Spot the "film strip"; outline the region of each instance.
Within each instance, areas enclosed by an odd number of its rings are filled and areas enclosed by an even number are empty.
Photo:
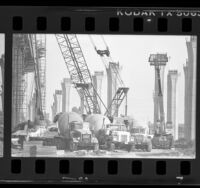
[[[1,74],[2,91],[1,95],[3,119],[2,126],[2,156],[0,160],[0,176],[1,182],[18,182],[39,183],[51,182],[55,183],[122,184],[199,184],[198,171],[200,166],[199,157],[199,122],[198,113],[199,89],[198,85],[199,77],[199,21],[200,11],[196,9],[126,8],[113,8],[51,7],[30,7],[0,7],[0,36],[2,41]],[[135,64],[131,69],[138,69],[140,76],[135,80],[141,80],[138,88],[138,95],[143,97],[134,99],[130,86],[127,104],[124,97],[122,101],[126,110],[126,104],[129,110],[133,110],[138,117],[147,117],[148,113],[153,116],[149,118],[148,131],[135,128],[135,124],[142,124],[123,118],[128,116],[126,111],[121,117],[123,122],[117,119],[120,115],[112,114],[117,109],[117,113],[123,113],[118,109],[119,102],[112,106],[112,97],[115,102],[114,94],[120,87],[114,89],[113,82],[110,86],[111,99],[108,105],[103,104],[109,97],[109,91],[105,98],[101,97],[97,82],[99,77],[92,77],[92,82],[85,81],[90,71],[98,71],[103,70],[107,80],[109,70],[113,71],[111,81],[115,75],[121,74],[130,85],[134,80],[131,74],[127,77],[125,72],[116,64],[117,70],[108,66],[105,72],[103,67],[90,68],[94,65],[86,62],[99,62],[102,57],[105,63],[112,63],[112,58],[105,62],[106,58],[111,58],[110,54],[117,60],[130,62],[122,64],[127,73],[126,65]],[[45,56],[46,68],[49,62],[54,61],[57,67],[60,61],[67,65],[66,74],[75,93],[69,100],[82,102],[82,108],[73,108],[68,110],[58,107],[59,95],[55,90],[60,91],[57,84],[53,91],[47,90],[42,83],[42,60]],[[178,94],[173,98],[174,93],[168,94],[170,85],[167,81],[165,90],[162,81],[161,63],[168,63],[168,61],[174,62],[175,66],[171,68],[166,66],[169,74],[170,70],[174,71],[178,70],[179,76],[182,82],[176,90]],[[99,114],[97,103],[101,104],[101,109],[106,106],[103,123],[104,137],[110,141],[104,141],[107,148],[100,148],[100,138],[96,135],[95,122],[92,118],[86,122],[88,115]],[[45,84],[49,84],[48,88],[53,87],[54,80],[62,73],[62,67],[58,68],[60,72],[56,72],[55,67],[45,74]],[[88,149],[88,142],[74,141],[78,138],[73,137],[75,127],[80,125],[81,121],[81,126],[75,132],[80,135],[80,139],[84,139],[84,131],[97,141],[90,141],[95,149]],[[148,71],[152,71],[152,81],[150,90],[139,90],[148,87],[142,81],[148,75]],[[139,110],[141,103],[146,104],[144,96],[150,96],[150,112]],[[59,137],[59,146],[49,143],[43,133],[47,131],[56,133],[50,140],[54,142]],[[44,132],[40,132],[38,136],[31,136],[30,132],[38,124],[40,128],[45,121]],[[70,140],[65,138],[64,143],[69,143],[69,149],[63,145],[62,133],[69,130]],[[134,55],[144,52],[141,57],[145,57],[147,66],[142,68],[143,59],[134,59]],[[51,118],[46,113],[38,114],[48,107],[55,108]],[[173,135],[173,145],[163,149],[171,138],[166,135]],[[83,150],[77,149],[76,142],[87,147]],[[129,151],[123,148],[126,142],[132,145]],[[78,114],[72,122],[73,128],[67,126],[74,117],[74,113]],[[101,41],[100,48],[97,47],[96,43],[98,36]],[[193,73],[186,78],[186,68]],[[115,142],[113,132],[117,135],[119,140]],[[128,141],[121,141],[123,133]],[[36,114],[41,115],[36,123],[35,118]],[[154,128],[154,133],[150,133],[151,124]],[[83,101],[74,97],[83,96]],[[166,55],[168,49],[173,56]],[[172,133],[166,133],[166,129],[170,129]],[[42,40],[45,35],[45,47]],[[50,94],[49,98],[43,100],[43,94],[46,98]],[[188,69],[193,62],[193,69]],[[61,120],[63,113],[67,116]],[[162,124],[165,132],[155,132],[162,131]],[[148,91],[152,93],[143,96]],[[106,125],[104,120],[110,120]],[[137,135],[143,137],[140,141]],[[173,99],[168,102],[170,95]],[[108,87],[109,83],[101,88]],[[57,105],[51,106],[54,101]],[[30,106],[30,101],[35,103]],[[134,110],[134,105],[139,108]],[[59,80],[59,88],[62,81]],[[31,90],[33,95],[27,92]],[[150,67],[149,63],[156,68]],[[95,148],[97,142],[99,147]],[[76,82],[76,75],[79,80]],[[106,48],[102,48],[103,43]],[[130,49],[135,49],[132,53]],[[133,57],[133,61],[128,60]],[[175,99],[180,102],[175,103]],[[179,114],[175,118],[174,114]],[[165,119],[160,120],[165,115]],[[65,121],[64,126],[61,121]],[[39,48],[41,53],[37,52]],[[61,112],[61,116],[57,116]]]

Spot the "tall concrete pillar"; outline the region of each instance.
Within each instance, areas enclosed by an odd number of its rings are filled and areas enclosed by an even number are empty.
[[[54,101],[52,107],[51,105],[52,117],[52,122],[56,114],[55,102]]]
[[[98,103],[100,107],[101,110],[101,102],[99,98],[100,97],[101,98],[102,85],[102,81],[103,77],[104,76],[103,71],[96,71],[94,72],[93,81],[94,87],[96,91],[99,96],[98,98],[97,96]]]
[[[0,59],[0,112],[3,112],[4,100],[4,73],[5,59],[3,54]]]
[[[55,106],[56,110],[55,111],[57,115],[59,113],[62,112],[62,91],[60,90],[56,90],[54,96]]]
[[[196,76],[197,50],[197,37],[193,36],[192,36],[189,41],[186,41],[187,50],[188,54],[188,60],[183,68],[184,68],[185,78],[185,122],[185,126],[184,130],[185,134],[185,138],[189,141],[190,140],[195,140],[195,132],[196,120],[195,122],[196,114]]]
[[[71,82],[70,78],[64,78],[62,84],[61,82],[62,90],[62,112],[69,112],[70,100],[70,94]]]
[[[158,124],[157,123],[158,118],[159,120],[159,105],[158,92],[159,94],[158,81],[157,73],[155,70],[155,76],[154,91],[154,125]],[[160,69],[161,85],[161,87],[163,95],[164,95],[164,73],[165,67],[163,66],[161,66]]]
[[[185,85],[184,102],[184,135],[185,139],[190,140],[191,140],[191,125],[190,127],[191,118],[189,110],[190,110],[190,105],[191,101],[189,99],[189,91],[190,93],[189,89],[191,89],[189,84],[187,83],[189,83],[188,70],[188,61],[186,61],[186,65],[184,66],[183,66],[185,77]]]
[[[85,103],[84,94],[82,89],[79,89],[79,93],[78,91],[80,98],[80,105],[79,109],[81,114],[82,114],[86,113],[85,109],[84,106],[85,108]]]
[[[112,100],[117,90],[117,78],[116,74],[117,70],[119,73],[120,69],[119,71],[120,66],[119,68],[119,63],[110,62],[109,65],[110,66],[106,69],[107,73],[107,108],[109,108],[112,102]],[[110,108],[110,115],[115,109]]]
[[[175,140],[179,139],[178,138],[178,125],[176,123],[176,88],[178,76],[178,71],[176,70],[169,70],[168,74],[167,87],[167,122],[168,122],[172,123],[173,129],[173,135]]]
[[[31,121],[35,121],[36,111],[35,107],[36,101],[36,94],[34,93],[31,98],[29,105],[29,111],[28,109],[29,113],[29,118]]]

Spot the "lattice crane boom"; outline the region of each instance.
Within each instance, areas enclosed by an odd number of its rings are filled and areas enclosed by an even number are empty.
[[[97,113],[97,114],[101,113],[100,107],[97,100],[98,94],[95,92],[94,87],[92,83],[92,78],[85,59],[80,45],[76,35],[74,34],[67,35],[65,34],[55,34],[57,41],[63,57],[69,73],[72,82],[77,90],[80,97],[84,96],[84,103],[85,101],[84,107],[86,110],[87,114],[93,113]]]
[[[120,106],[125,98],[127,99],[127,95],[129,88],[127,87],[125,87],[125,85],[117,68],[113,65],[114,63],[114,62],[111,56],[109,48],[103,36],[101,36],[102,40],[104,44],[105,48],[104,50],[97,49],[96,45],[95,45],[94,41],[90,35],[89,37],[91,42],[95,50],[100,57],[107,71],[110,69],[115,74],[117,81],[116,83],[112,82],[113,87],[118,89],[116,91],[116,92],[113,97],[111,102],[108,107],[104,115],[113,117],[114,116],[118,116],[118,111]],[[127,116],[127,103],[125,113]],[[113,113],[112,110],[112,109],[114,109]],[[110,67],[109,65],[110,62]]]
[[[37,46],[37,42],[36,35],[34,34],[28,34],[28,37],[30,48],[34,63],[35,82],[36,86],[36,113],[39,117],[40,119],[44,119],[44,115],[42,109],[42,98],[40,81],[39,66],[39,60],[38,62],[39,57]]]

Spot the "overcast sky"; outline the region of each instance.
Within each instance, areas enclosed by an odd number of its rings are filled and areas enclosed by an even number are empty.
[[[150,35],[146,36],[136,35],[103,35],[110,49],[111,55],[114,61],[119,62],[122,67],[121,76],[126,86],[130,88],[128,95],[128,115],[132,116],[139,121],[153,121],[153,103],[154,77],[154,67],[150,66],[148,60],[150,53],[167,53],[169,60],[165,68],[164,85],[164,101],[165,115],[167,115],[166,107],[167,105],[167,76],[168,70],[173,69],[178,70],[179,74],[177,85],[177,116],[176,123],[184,123],[184,78],[183,65],[185,64],[187,57],[186,40],[189,36],[156,36]],[[46,100],[47,112],[51,113],[51,106],[53,102],[53,94],[56,89],[61,89],[61,82],[64,77],[69,77],[67,69],[56,40],[55,35],[47,35],[47,86],[46,90],[47,96]],[[105,68],[100,58],[96,53],[89,39],[88,35],[77,35],[89,68],[92,74],[96,71],[104,71],[102,98],[105,104],[107,104],[106,93],[106,75]],[[75,89],[73,87],[71,90],[70,110],[74,106],[80,106],[80,101]],[[104,46],[100,36],[96,35],[91,35],[97,46],[97,48],[103,49]],[[124,114],[124,106],[122,105],[120,112]],[[106,110],[102,109],[103,113]]]

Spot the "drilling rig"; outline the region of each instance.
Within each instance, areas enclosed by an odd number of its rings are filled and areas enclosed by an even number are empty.
[[[156,83],[158,87],[157,91],[155,88],[155,96],[154,96],[156,100],[153,102],[159,102],[157,103],[158,107],[158,112],[157,116],[158,118],[156,121],[156,125],[154,125],[155,129],[155,133],[153,138],[152,139],[152,144],[153,148],[160,149],[171,149],[173,142],[173,137],[171,134],[167,134],[166,132],[165,125],[165,120],[163,96],[162,88],[160,71],[162,66],[165,66],[168,61],[168,59],[167,54],[151,54],[149,58],[150,65],[155,67],[155,85]]]

